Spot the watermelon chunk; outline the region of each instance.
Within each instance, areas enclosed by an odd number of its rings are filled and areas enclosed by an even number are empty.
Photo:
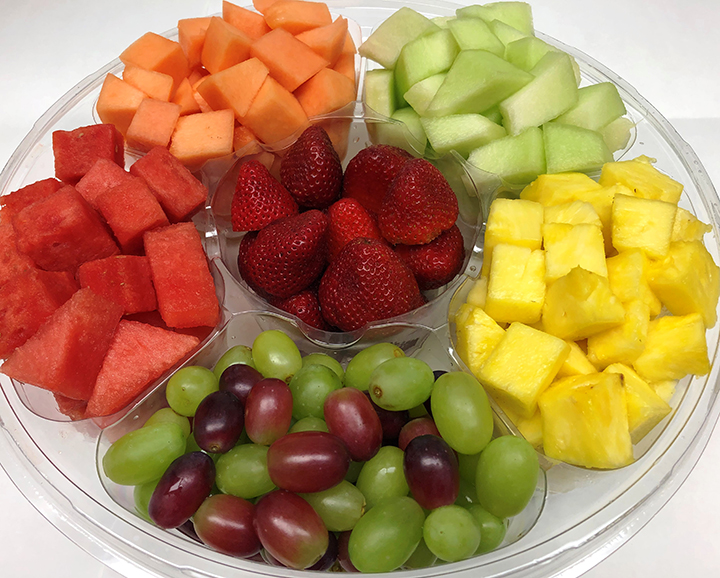
[[[52,136],[55,170],[55,174],[58,179],[71,184],[75,184],[91,169],[98,159],[105,158],[124,168],[124,140],[122,135],[113,124],[99,124],[78,128],[72,131],[55,131]]]
[[[58,411],[67,416],[73,421],[81,420],[85,418],[85,412],[87,405],[87,401],[81,400],[75,400],[58,393],[53,393],[58,407]]]
[[[86,262],[79,267],[77,273],[80,286],[90,288],[96,293],[123,306],[125,315],[143,312],[152,311],[157,308],[157,301],[152,283],[150,265],[146,256],[118,255],[103,259]]]
[[[179,223],[162,229],[147,232],[144,237],[145,251],[149,260],[158,302],[158,308],[164,321],[169,327],[178,328],[205,326],[213,326],[218,322],[219,306],[213,280],[199,234],[192,223]]]
[[[78,191],[93,208],[97,208],[95,201],[98,196],[111,189],[135,178],[111,160],[103,158],[98,160],[93,166],[80,180],[75,186]]]
[[[16,214],[25,207],[54,193],[62,187],[63,183],[54,178],[50,178],[33,183],[4,196],[0,197],[0,205],[2,205],[2,210],[0,214],[3,221],[9,223]]]
[[[0,358],[5,358],[16,348],[26,342],[58,307],[67,301],[79,287],[73,276],[66,272],[49,272],[36,269],[31,269],[14,277],[0,289]]]
[[[186,219],[207,201],[208,189],[179,161],[165,147],[155,147],[130,167],[130,173],[145,180],[152,192],[157,198],[171,222],[178,222]]]
[[[85,413],[85,417],[98,417],[110,415],[119,411],[126,406],[152,383],[183,358],[200,343],[197,338],[180,334],[146,324],[133,321],[121,320],[97,378],[96,384]]]
[[[16,236],[11,222],[0,222],[0,287],[15,276],[35,267],[35,265],[31,258],[26,255],[19,252],[16,245]]]
[[[121,306],[98,295],[89,289],[81,289],[54,312],[47,321],[26,343],[15,350],[0,368],[3,373],[14,379],[46,389],[73,399],[89,400],[103,361],[123,312]]]
[[[67,271],[74,272],[81,263],[117,254],[119,250],[100,218],[73,186],[68,185],[48,197],[25,208],[13,219],[13,223],[18,251],[29,256],[39,268],[52,271]]]

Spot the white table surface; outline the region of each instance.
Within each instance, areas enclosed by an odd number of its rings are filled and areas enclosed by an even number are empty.
[[[720,181],[720,2],[715,0],[536,0],[533,4],[536,28],[594,57],[624,78],[661,111],[697,153],[717,187]],[[175,26],[176,19],[218,13],[221,8],[221,0],[126,0],[118,3],[105,0],[0,0],[0,167],[4,164],[38,117],[76,83],[116,57],[133,40],[148,30],[160,33]],[[720,576],[720,433],[715,432],[700,462],[670,503],[635,537],[585,575],[589,578],[650,577],[657,578]],[[11,578],[41,577],[66,578],[118,578],[116,574],[88,555],[47,522],[24,498],[0,468],[0,576]]]

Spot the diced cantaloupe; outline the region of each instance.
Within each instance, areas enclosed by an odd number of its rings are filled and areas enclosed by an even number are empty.
[[[120,60],[127,66],[133,65],[145,69],[159,72],[170,75],[174,81],[174,87],[178,86],[183,79],[188,76],[189,68],[187,59],[179,43],[149,31],[135,41],[121,53]]]
[[[25,207],[52,194],[64,186],[62,182],[54,178],[48,178],[32,183],[21,188],[6,195],[0,196],[0,205],[2,209],[0,212],[0,219],[4,223],[10,223],[12,217]],[[112,161],[108,161],[116,167],[118,166]]]
[[[172,99],[172,102],[180,106],[180,116],[201,112],[200,107],[194,95],[195,92],[188,78],[185,78],[178,87]]]
[[[356,80],[355,53],[345,53],[345,52],[340,55],[332,68],[336,71],[348,77],[353,83],[355,86]]]
[[[346,76],[330,68],[324,68],[298,88],[295,92],[296,97],[308,117],[311,117],[328,113],[338,109],[344,106],[355,99],[355,86]]]
[[[275,3],[283,0],[253,0],[253,5],[255,9],[259,12],[264,15],[269,7]]]
[[[188,65],[192,68],[201,64],[201,56],[205,40],[206,34],[211,18],[209,17],[194,18],[182,19],[178,21],[178,41],[188,61]]]
[[[123,80],[152,98],[164,101],[169,101],[172,94],[173,86],[174,82],[172,76],[158,72],[146,70],[135,66],[127,66],[123,72]]]
[[[96,124],[75,129],[71,131],[58,130],[53,132],[52,139],[55,172],[55,176],[62,181],[73,184],[79,181],[93,166],[98,159],[103,158],[111,160],[120,166],[124,166],[124,141],[122,136],[115,126],[111,124]]]
[[[197,90],[203,98],[213,110],[231,109],[234,113],[236,118],[240,119],[246,115],[253,101],[269,73],[267,68],[258,58],[251,58],[238,64],[205,78],[198,86]]]
[[[263,16],[246,8],[238,6],[227,1],[223,1],[222,8],[222,18],[227,22],[236,28],[242,31],[254,40],[262,36],[271,30],[267,24]]]
[[[129,146],[142,151],[147,151],[156,146],[167,146],[173,133],[180,114],[181,106],[173,103],[148,98],[141,103],[127,131],[127,141]]]
[[[357,53],[357,49],[354,41],[349,31],[346,35],[342,50],[341,52],[344,54],[346,53],[355,54]]]
[[[181,117],[177,122],[170,145],[170,153],[186,166],[199,168],[205,161],[231,154],[233,149],[234,115],[232,110],[226,109]]]
[[[193,96],[199,108],[199,112],[203,113],[212,112],[212,108],[205,100],[200,93],[197,92],[196,88],[202,81],[198,81],[193,87]]]
[[[209,73],[206,69],[201,66],[199,66],[192,69],[189,74],[187,78],[194,90],[201,79],[209,75]]]
[[[333,66],[342,52],[346,42],[348,25],[347,20],[339,16],[332,24],[308,30],[297,35],[296,38],[306,44]]]
[[[234,129],[233,144],[233,150],[237,153],[242,150],[242,156],[259,153],[262,150],[258,143],[257,138],[248,128],[240,124],[236,124]],[[247,147],[247,150],[243,150]]]
[[[206,35],[201,58],[202,65],[212,74],[213,74],[246,60],[250,55],[250,48],[253,41],[248,35],[229,24],[219,17],[212,17]]]
[[[262,86],[248,112],[241,122],[245,125],[265,143],[273,143],[284,139],[305,128],[308,124],[307,116],[297,99],[278,82],[272,76],[268,76]]]
[[[282,28],[293,34],[298,34],[311,29],[332,24],[332,19],[328,7],[325,3],[304,1],[284,0],[280,2],[276,2],[269,6],[264,12],[266,23],[273,29]]]
[[[108,74],[105,78],[96,105],[98,115],[102,122],[114,124],[121,133],[125,134],[139,105],[146,98],[146,94],[112,74]]]
[[[97,209],[96,200],[97,197],[112,188],[135,178],[122,168],[112,161],[105,159],[99,159],[93,166],[77,184],[75,188],[92,207]]]

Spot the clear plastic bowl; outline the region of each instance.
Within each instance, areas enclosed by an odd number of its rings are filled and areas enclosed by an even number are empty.
[[[683,482],[701,455],[719,415],[717,358],[720,335],[717,326],[707,333],[712,370],[710,375],[684,380],[672,401],[673,412],[640,447],[636,464],[606,473],[556,464],[541,480],[532,505],[516,522],[506,545],[492,553],[452,564],[401,573],[412,578],[438,575],[533,578],[578,576],[612,552],[653,517]],[[124,418],[104,432],[94,422],[55,422],[54,407],[29,397],[26,390],[3,376],[0,384],[1,463],[17,486],[45,517],[81,547],[122,575],[158,577],[267,575],[298,578],[309,573],[265,566],[216,554],[178,534],[157,529],[130,512],[128,492],[107,483],[97,470],[96,456],[114,435],[137,426],[162,399],[162,387],[146,394],[146,403],[133,406]],[[205,238],[225,305],[224,319],[195,356],[206,361],[240,340],[246,344],[258,330],[279,325],[292,332],[307,352],[321,347],[343,360],[358,346],[375,338],[395,340],[445,368],[463,367],[453,350],[447,314],[463,297],[467,287],[462,276],[437,295],[430,304],[405,318],[383,323],[337,344],[293,324],[289,317],[268,307],[238,281],[232,270],[232,237],[207,211],[195,221]],[[584,84],[612,80],[618,87],[637,129],[623,155],[628,159],[643,154],[657,159],[657,167],[685,185],[680,205],[714,227],[705,244],[716,262],[720,261],[718,197],[699,160],[668,122],[627,83],[582,53],[538,34],[574,56],[580,65]],[[118,60],[86,79],[54,105],[38,122],[14,154],[0,177],[0,195],[54,174],[50,142],[52,130],[70,130],[93,122],[93,108],[105,73],[122,69]],[[459,195],[462,215],[470,227],[483,217],[492,199],[500,192],[500,181],[448,156],[438,161]],[[431,17],[452,15],[458,5],[440,0],[417,2],[330,0],[331,9],[359,23],[363,39],[380,22],[401,6],[411,7]],[[474,277],[481,263],[482,246],[471,240],[466,273]],[[358,107],[347,118],[358,127],[370,121]],[[362,138],[352,139],[350,145],[363,146]],[[219,179],[220,165],[208,178]],[[498,427],[503,428],[502,413],[498,413]]]

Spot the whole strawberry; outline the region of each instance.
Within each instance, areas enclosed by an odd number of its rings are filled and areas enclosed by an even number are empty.
[[[287,298],[282,299],[278,298],[271,298],[270,303],[276,307],[291,314],[295,315],[310,326],[318,329],[329,330],[330,327],[322,316],[317,294],[316,290],[310,289],[306,289],[298,293]]]
[[[342,248],[352,239],[360,237],[378,239],[382,239],[376,220],[355,198],[342,198],[328,208],[328,214],[329,220],[327,236],[328,242],[328,254],[330,262],[337,256]]]
[[[462,269],[465,254],[463,238],[459,228],[455,225],[426,245],[397,245],[394,250],[413,273],[421,290],[435,289],[449,283]]]
[[[443,232],[453,226],[458,216],[458,204],[455,194],[440,171],[425,159],[412,159],[405,163],[391,184],[382,204],[378,217],[379,228],[384,238],[392,244],[416,245],[429,243]]]
[[[375,214],[379,213],[382,202],[390,184],[404,164],[413,157],[402,149],[388,145],[373,145],[362,150],[350,161],[346,169],[343,184],[343,197],[349,197],[357,199],[366,209]]]
[[[357,238],[349,242],[329,266],[321,280],[318,295],[323,316],[328,322],[344,331],[353,331],[373,321],[385,319],[405,313],[422,305],[424,301],[412,272],[408,269],[393,250],[381,241],[373,239]]]
[[[231,219],[233,231],[257,231],[276,220],[280,218],[298,214],[298,206],[288,191],[271,175],[266,167],[256,160],[252,160],[243,164],[240,168],[235,191],[231,205]]]
[[[290,193],[298,204],[303,207],[321,209],[327,207],[338,198],[342,185],[343,173],[340,160],[327,134],[323,128],[313,125],[306,129],[292,146],[288,150],[282,161],[280,171],[281,182]]]
[[[289,297],[305,289],[319,276],[326,264],[326,231],[328,219],[325,214],[317,210],[311,210],[301,214],[284,218],[274,222],[258,232],[257,237],[246,247],[243,262],[244,275],[255,285],[272,296],[282,298]]]

